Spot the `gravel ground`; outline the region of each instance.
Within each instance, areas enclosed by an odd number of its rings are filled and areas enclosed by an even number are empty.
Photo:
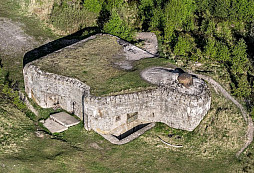
[[[29,50],[33,49],[34,46],[39,44],[34,40],[34,38],[28,35],[23,31],[21,27],[23,25],[20,23],[11,21],[10,19],[4,18],[0,18],[0,53],[4,55],[18,55],[23,54]]]

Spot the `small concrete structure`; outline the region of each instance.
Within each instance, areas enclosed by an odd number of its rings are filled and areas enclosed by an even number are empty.
[[[192,75],[191,75],[187,73],[180,73],[177,79],[181,85],[182,83],[184,87],[185,86],[187,88],[189,88],[192,84],[193,86],[193,80]]]
[[[70,127],[79,124],[77,123],[81,122],[74,117],[70,115],[65,112],[61,112],[54,114],[50,115],[50,118],[62,125],[66,127]]]
[[[70,115],[65,112],[61,112],[54,114],[50,115],[50,117],[42,124],[52,133],[59,133],[64,131],[68,129],[68,127],[70,127],[79,124],[77,123],[81,122],[74,117]]]
[[[64,131],[68,129],[68,127],[66,127],[53,120],[49,118],[43,123],[44,127],[45,127],[52,133],[59,133]]]

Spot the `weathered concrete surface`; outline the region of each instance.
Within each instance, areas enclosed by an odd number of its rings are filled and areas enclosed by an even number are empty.
[[[137,33],[136,38],[136,39],[144,41],[144,45],[142,45],[142,48],[149,52],[150,53],[154,55],[156,55],[158,52],[158,44],[157,37],[154,33],[148,32],[139,32],[141,33]]]
[[[43,125],[52,133],[59,133],[64,131],[68,129],[69,128],[62,125],[50,118],[48,118]]]
[[[203,80],[193,77],[193,85],[187,88],[178,82],[177,77],[180,74],[172,69],[160,67],[153,67],[142,72],[142,77],[146,80],[152,83],[161,86],[156,89],[121,95],[104,97],[89,97],[85,98],[84,107],[85,117],[87,117],[88,129],[92,129],[101,134],[111,134],[118,135],[138,125],[153,122],[162,122],[173,128],[181,129],[191,131],[195,129],[206,114],[210,108],[211,100],[210,94],[207,86]]]
[[[184,92],[180,92],[176,89],[168,88],[163,86],[156,89],[121,95],[104,97],[91,97],[85,98],[84,107],[85,117],[87,117],[88,129],[92,129],[101,134],[114,134],[115,131],[128,130],[136,125],[136,122],[144,123],[153,122],[162,122],[173,128],[181,129],[191,131],[195,129],[206,114],[210,108],[211,98],[207,87],[204,82],[203,91],[199,95],[189,94]]]
[[[96,97],[90,95],[90,87],[79,80],[43,71],[38,67],[30,63],[24,67],[23,71],[24,75],[25,89],[29,97],[41,106],[45,108],[58,106],[77,115],[84,123],[85,130],[94,130],[105,137],[114,135],[118,136],[134,128],[139,125],[157,122],[162,122],[171,127],[190,131],[194,130],[199,124],[210,108],[211,100],[210,93],[208,88],[204,81],[198,78],[193,77],[193,85],[188,88],[185,87],[177,81],[179,73],[171,69],[160,67],[156,67],[145,70],[141,74],[144,79],[159,86],[154,89],[114,96]],[[119,42],[124,48],[124,52],[127,51],[124,61],[129,62],[147,57],[153,57],[153,55],[142,50],[120,39]],[[85,44],[85,40],[69,47],[75,48],[75,45]]]
[[[149,77],[146,80],[161,86],[155,89],[121,95],[102,97],[94,97],[90,95],[89,86],[75,79],[62,76],[41,71],[39,68],[30,64],[24,68],[24,72],[26,88],[29,97],[33,98],[41,107],[53,107],[57,104],[64,109],[70,112],[74,112],[80,119],[84,121],[85,128],[88,130],[94,130],[100,134],[107,135],[118,135],[123,133],[140,124],[155,122],[162,122],[174,128],[191,131],[195,129],[206,114],[210,108],[211,100],[209,91],[204,81],[197,78],[193,78],[193,85],[187,89],[183,85],[178,83],[177,79],[178,73],[173,72],[173,70],[159,67],[148,69],[141,74]]]
[[[70,127],[78,124],[80,121],[76,119],[76,118],[70,115],[65,112],[60,112],[58,113],[57,113],[50,115],[50,118],[62,125],[66,127]]]
[[[154,55],[133,45],[119,38],[118,39],[118,43],[123,46],[123,52],[122,52],[117,56],[116,57],[113,63],[118,67],[126,70],[130,70],[133,68],[132,63],[134,61],[136,61],[145,58],[150,58],[154,57]],[[122,58],[123,57],[125,58]]]
[[[24,67],[23,71],[24,76],[25,90],[29,97],[31,98],[42,107],[45,108],[55,107],[58,106],[68,111],[69,112],[73,113],[83,120],[83,98],[90,95],[90,87],[76,79],[71,78],[41,71],[39,68],[30,64],[28,64]]]
[[[170,68],[158,67],[152,67],[141,72],[141,74],[142,78],[153,84],[155,84],[159,86],[163,86],[171,89],[183,94],[189,95],[193,95],[197,96],[202,95],[202,94],[207,87],[204,81],[194,76],[193,77],[192,82],[193,84],[187,88],[182,85],[184,84],[179,83],[178,78],[178,77],[180,73],[176,70]]]
[[[124,50],[124,54],[126,58],[126,60],[133,61],[139,60],[145,58],[150,58],[154,57],[154,55],[139,48],[125,41],[124,41],[119,38],[118,39],[118,43],[124,47],[123,52]]]

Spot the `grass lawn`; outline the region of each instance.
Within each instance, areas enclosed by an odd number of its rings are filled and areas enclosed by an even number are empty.
[[[52,34],[51,31],[44,26],[33,16],[25,16],[20,12],[22,12],[18,5],[12,0],[1,0],[0,3],[0,17],[7,18],[11,20],[12,22],[19,23],[19,25],[24,32],[29,35],[33,37],[37,43],[38,44],[42,44],[47,40],[56,39],[57,37]],[[3,55],[0,51],[0,57],[5,70],[9,72],[9,79],[12,81],[18,81],[21,89],[23,86],[23,71],[22,73],[23,65],[23,57],[26,52],[20,53],[13,53],[13,55]],[[36,45],[34,46],[38,46],[40,45]]]
[[[15,107],[2,93],[1,83],[0,85],[0,172],[20,173],[69,172],[151,172],[191,172],[195,173],[214,172],[250,172],[254,170],[254,147],[252,143],[245,152],[241,155],[240,159],[235,159],[235,153],[240,149],[243,144],[245,132],[246,128],[241,115],[236,106],[211,89],[212,101],[211,109],[198,127],[192,132],[173,129],[161,123],[157,123],[155,127],[140,137],[127,144],[118,146],[112,144],[93,131],[86,131],[81,124],[70,128],[65,132],[55,135],[44,133],[44,137],[37,137],[35,133],[37,129],[42,130],[37,121],[41,118],[46,118],[54,110],[37,108],[40,114],[33,122],[22,112]],[[90,82],[94,94],[101,95],[119,92],[132,88],[136,89],[149,86],[151,85],[140,79],[139,75],[140,71],[150,66],[170,66],[170,60],[157,58],[151,59],[145,59],[135,62],[133,71],[125,71],[113,68],[106,63],[110,62],[102,59],[91,50],[89,57],[94,57],[81,62],[82,66],[73,67],[80,70],[75,72],[77,76],[81,75],[88,84]],[[43,38],[48,38],[51,34],[46,32],[38,26],[34,18],[21,16],[15,12],[18,8],[12,4],[10,0],[0,1],[0,15],[17,21],[21,21],[27,25],[24,28],[25,32],[30,33],[38,39]],[[13,64],[13,59],[4,58],[3,61],[5,70],[9,70],[11,79],[23,81],[22,65]],[[157,135],[166,141],[175,144],[180,144],[185,147],[177,149],[169,147],[160,142]],[[22,60],[23,56],[17,55],[16,61],[22,64]],[[112,45],[103,45],[108,47],[119,48],[113,41]],[[107,57],[113,56],[115,52],[112,50],[107,53]],[[109,75],[103,81],[101,77],[105,74]],[[103,63],[93,63],[95,60]],[[168,134],[174,135],[169,139]],[[220,80],[227,81],[226,77]],[[103,71],[94,70],[99,68]],[[104,74],[98,75],[99,72]]]
[[[140,72],[144,69],[150,66],[155,66],[160,65],[165,66],[169,66],[170,61],[166,59],[162,58],[152,58],[139,60],[134,62],[134,67],[132,71],[128,71],[116,68],[113,64],[117,56],[119,58],[124,58],[123,51],[123,47],[117,43],[117,38],[107,35],[101,35],[92,40],[87,41],[83,44],[77,44],[76,49],[72,48],[63,48],[60,52],[56,52],[46,56],[41,59],[34,62],[34,65],[38,66],[45,71],[79,79],[81,81],[87,84],[91,87],[91,93],[95,95],[104,95],[112,93],[120,92],[124,90],[136,90],[147,87],[152,86],[152,85],[145,81],[140,77]]]
[[[0,127],[5,127],[6,122],[16,128],[10,132],[8,128],[2,129],[1,134],[4,134],[4,138],[11,142],[0,146],[0,172],[99,172],[199,172],[240,172],[244,169],[248,169],[248,165],[251,165],[252,159],[247,163],[243,161],[247,157],[244,153],[241,160],[236,159],[235,154],[243,144],[245,129],[245,125],[239,112],[233,104],[224,98],[212,91],[213,100],[212,101],[211,109],[199,126],[192,132],[183,131],[171,128],[161,123],[157,123],[155,127],[140,137],[131,142],[124,145],[114,145],[109,142],[93,131],[86,131],[81,124],[70,128],[66,131],[57,135],[44,134],[44,137],[36,137],[35,133],[36,129],[40,127],[33,123],[20,111],[18,115],[16,110],[15,115],[23,118],[21,119],[15,117],[8,109],[8,114],[0,112],[1,118]],[[175,148],[169,147],[159,141],[157,135],[166,141],[175,144],[180,144],[184,146],[183,148]],[[172,134],[174,137],[168,138],[167,134]]]

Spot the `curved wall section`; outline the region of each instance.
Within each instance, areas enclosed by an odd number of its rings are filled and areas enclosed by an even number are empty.
[[[90,87],[76,79],[71,78],[51,73],[44,72],[37,67],[31,64],[28,64],[24,67],[23,72],[24,76],[25,90],[29,97],[33,99],[38,105],[44,108],[48,108],[55,107],[59,106],[69,112],[73,113],[78,116],[83,121],[83,100],[82,102],[84,96],[90,96]]]
[[[152,122],[162,122],[171,127],[190,131],[194,130],[199,124],[210,108],[211,100],[209,91],[207,87],[204,88],[202,93],[197,96],[180,93],[176,90],[174,90],[164,87],[158,87],[157,89],[128,94],[104,97],[91,97],[85,99],[84,109],[89,118],[89,127],[101,134],[112,134],[117,136],[130,129],[140,124],[144,124]]]
[[[139,126],[154,122],[162,122],[171,127],[190,131],[194,130],[199,124],[210,108],[211,100],[210,93],[208,88],[204,81],[198,78],[194,78],[194,84],[192,90],[187,89],[185,88],[175,80],[169,80],[174,82],[167,83],[154,89],[121,95],[101,97],[95,97],[90,95],[90,87],[79,80],[55,74],[44,72],[38,67],[28,63],[23,69],[25,86],[25,90],[29,97],[33,99],[37,104],[44,108],[47,108],[59,106],[69,112],[76,114],[84,123],[85,129],[90,130],[92,129],[104,136],[110,135],[117,136],[121,135],[130,130]]]

